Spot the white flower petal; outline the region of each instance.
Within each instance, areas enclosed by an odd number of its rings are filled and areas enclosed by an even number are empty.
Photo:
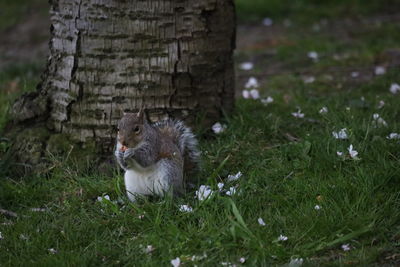
[[[152,245],[148,245],[145,250],[146,253],[150,253],[154,251],[155,249]]]
[[[218,123],[215,123],[212,127],[213,132],[217,134],[221,133],[226,129],[226,125],[222,125],[220,122],[216,122]]]
[[[258,88],[259,86],[259,84],[256,78],[254,77],[250,77],[248,81],[245,85],[245,88]]]
[[[351,158],[356,159],[358,154],[358,153],[357,151],[353,149],[353,145],[351,143],[348,149],[349,154]]]
[[[258,218],[258,223],[262,226],[266,226],[266,225],[263,219],[262,218]]]
[[[238,180],[242,175],[242,174],[240,171],[234,175],[228,175],[227,180],[227,182],[232,182]]]
[[[173,266],[175,267],[179,267],[181,263],[180,258],[178,257],[170,261]]]
[[[289,263],[289,267],[297,267],[302,265],[303,263],[303,259],[301,258],[293,258],[295,259],[291,259],[291,261]]]
[[[344,244],[340,247],[344,250],[342,251],[349,251],[351,249],[349,244]]]
[[[263,99],[261,99],[261,102],[265,105],[266,105],[273,102],[274,100],[272,97],[268,96],[267,98]]]
[[[305,83],[311,83],[315,82],[315,77],[313,76],[307,76],[303,77],[304,84]]]
[[[348,129],[344,128],[342,129],[338,132],[334,132],[334,130],[332,133],[333,137],[337,139],[348,139],[347,130]]]
[[[243,90],[242,93],[243,98],[248,99],[250,98],[250,92],[247,90]]]
[[[252,89],[250,92],[251,97],[254,99],[258,99],[260,97],[259,92],[257,89]]]
[[[328,109],[325,105],[324,107],[322,107],[319,111],[320,114],[324,114],[328,113]]]
[[[278,237],[278,241],[287,241],[288,239],[288,237],[283,235],[281,235]]]
[[[359,72],[355,71],[351,73],[351,77],[353,78],[357,78],[359,76]]]
[[[236,192],[236,188],[234,187],[230,187],[228,191],[227,190],[226,195],[231,196],[235,194]]]
[[[249,70],[253,69],[254,66],[252,62],[245,62],[241,63],[239,67],[241,68],[239,69],[245,70]]]
[[[196,198],[201,201],[205,200],[210,197],[212,196],[213,192],[209,186],[205,185],[201,185],[199,189],[200,190],[197,190],[195,194],[196,194]]]
[[[391,133],[385,138],[390,139],[400,139],[400,134],[398,133]]]
[[[296,112],[291,113],[292,115],[293,116],[297,118],[304,118],[304,115],[306,114],[302,113],[301,114],[301,109],[297,109],[299,110]]]
[[[53,248],[51,248],[47,250],[50,252],[48,253],[55,254],[59,252],[55,249]]]
[[[309,51],[311,52],[307,52],[309,53],[307,54],[309,58],[313,59],[314,60],[318,60],[318,53],[314,51]]]
[[[193,208],[188,205],[180,205],[179,207],[179,211],[184,212],[193,212]]]
[[[273,20],[271,18],[265,17],[267,18],[264,18],[262,22],[264,26],[271,26],[273,24]]]
[[[392,83],[390,87],[390,89],[389,89],[392,94],[398,94],[396,93],[400,92],[400,85],[396,83]]]
[[[386,73],[386,68],[382,66],[376,66],[375,69],[375,75],[382,75]]]
[[[244,262],[245,264],[246,259],[243,257],[242,256],[239,260],[239,262],[243,264]]]
[[[224,183],[218,183],[217,186],[220,192],[221,190],[222,192],[224,185]]]
[[[314,209],[316,210],[320,210],[321,208],[321,206],[317,205],[315,205]]]

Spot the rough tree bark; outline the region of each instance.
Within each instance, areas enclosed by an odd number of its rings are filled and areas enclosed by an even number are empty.
[[[124,110],[136,110],[144,106],[153,120],[170,116],[193,120],[195,114],[202,113],[206,125],[218,120],[223,110],[228,111],[233,108],[234,76],[232,55],[235,39],[234,0],[51,0],[51,27],[50,56],[47,67],[37,91],[24,96],[15,103],[12,109],[14,124],[8,132],[16,137],[15,147],[18,154],[19,161],[31,164],[38,164],[45,151],[56,152],[62,150],[67,150],[70,143],[78,144],[82,147],[91,147],[101,153],[108,153],[114,146],[115,131],[113,129]]]

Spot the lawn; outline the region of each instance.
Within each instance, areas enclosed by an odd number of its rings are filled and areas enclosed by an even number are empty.
[[[4,171],[9,163],[0,158],[0,207],[17,214],[0,214],[0,262],[2,266],[71,266],[100,265],[171,266],[170,262],[178,257],[184,266],[231,266],[235,265],[262,266],[290,264],[290,266],[340,265],[400,265],[400,139],[388,138],[391,133],[400,133],[399,89],[396,95],[390,91],[400,80],[399,63],[400,21],[375,0],[364,6],[358,1],[328,1],[318,9],[313,9],[302,0],[288,6],[287,1],[236,1],[241,22],[238,31],[239,44],[236,54],[238,98],[235,111],[224,118],[225,131],[218,134],[207,132],[198,133],[202,152],[202,169],[197,176],[199,183],[184,196],[175,199],[163,198],[144,199],[135,204],[129,203],[124,192],[122,173],[115,169],[108,172],[95,171],[89,166],[84,170],[65,158],[52,158],[54,168],[50,174],[39,174],[25,178],[5,177]],[[4,127],[10,102],[23,91],[32,90],[40,75],[40,68],[35,65],[17,65],[0,71],[0,127]],[[273,103],[263,103],[258,99],[244,99],[241,92],[250,77],[258,78],[261,100],[271,96]],[[209,198],[202,201],[194,197],[200,185],[208,185],[213,191]],[[258,30],[273,33],[274,42],[249,38]],[[336,10],[348,10],[352,6],[357,11],[341,14],[351,22],[334,17]],[[262,26],[261,19],[266,16],[274,20],[273,26]],[[241,63],[249,61],[255,65],[251,70],[241,70]],[[190,205],[192,212],[180,212],[180,205]],[[1,139],[0,150],[7,151],[8,141]],[[227,177],[242,172],[237,180],[229,182]],[[20,90],[10,90],[15,80]],[[226,194],[232,186],[236,191],[233,195]],[[218,183],[224,183],[223,189],[219,191]],[[327,10],[333,7],[333,11],[327,16]],[[245,20],[251,12],[255,16]]]

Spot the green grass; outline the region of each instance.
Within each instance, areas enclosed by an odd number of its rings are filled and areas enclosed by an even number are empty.
[[[322,1],[316,0],[235,0],[239,20],[244,21],[256,21],[265,17],[269,17],[280,21],[288,18],[295,21],[306,23],[314,22],[321,19],[341,19],[347,17],[359,17],[385,13],[388,14],[395,14],[396,10],[400,7],[399,1],[395,0],[370,0],[366,1],[362,0],[326,0]]]
[[[235,112],[224,119],[227,128],[225,132],[212,138],[199,137],[203,154],[203,168],[198,175],[203,182],[216,190],[218,182],[224,181],[228,175],[240,171],[244,174],[237,183],[239,193],[231,197],[218,192],[209,200],[201,202],[194,198],[194,190],[176,199],[146,199],[134,204],[128,202],[124,192],[122,174],[115,170],[109,175],[95,171],[82,170],[65,162],[65,158],[53,158],[55,168],[51,174],[20,178],[0,177],[0,207],[17,213],[18,219],[0,215],[0,231],[3,238],[0,242],[0,262],[2,266],[63,266],[108,265],[168,266],[171,259],[178,257],[188,266],[216,266],[223,262],[239,263],[240,257],[245,257],[247,266],[266,266],[287,264],[294,258],[303,258],[306,266],[324,265],[339,266],[350,264],[361,266],[370,265],[395,264],[400,235],[400,153],[398,140],[389,140],[385,137],[392,132],[400,133],[398,96],[389,92],[390,83],[400,82],[400,73],[395,69],[389,69],[385,75],[372,77],[360,83],[349,78],[348,69],[370,68],[372,72],[377,57],[387,49],[398,47],[400,40],[397,23],[367,30],[355,29],[350,40],[333,37],[329,31],[313,33],[306,22],[284,32],[293,45],[284,44],[276,46],[276,53],[266,60],[258,60],[253,74],[261,75],[271,61],[286,63],[286,71],[267,77],[268,83],[261,86],[260,91],[263,97],[273,96],[274,102],[266,106],[255,100],[237,99]],[[6,112],[12,100],[23,91],[30,91],[38,81],[40,69],[35,65],[11,67],[0,73],[0,129],[7,119]],[[276,11],[277,16],[284,14],[286,1],[253,1]],[[336,151],[346,152],[351,143],[358,152],[360,160],[338,157]],[[265,50],[238,52],[239,63],[249,57],[260,58]],[[304,84],[298,72],[304,69],[318,78],[313,84]],[[372,116],[378,112],[387,123],[387,127],[373,128]],[[332,132],[348,128],[349,140],[333,139]],[[331,68],[339,68],[339,72],[328,83],[321,78]],[[315,64],[305,57],[311,49],[317,51],[321,57]],[[178,208],[182,204],[193,206],[193,213],[181,213]],[[305,114],[304,120],[291,115],[299,106]],[[106,195],[119,202],[98,202],[96,197]],[[304,8],[305,14],[309,14],[303,1],[296,1],[290,8]],[[335,53],[351,55],[341,62],[331,58]],[[18,80],[18,90],[7,93],[13,80]],[[331,4],[322,7],[320,15],[310,15],[312,19],[319,19]],[[370,14],[374,1],[365,7],[360,14]],[[328,114],[319,114],[319,109],[325,105],[329,110]],[[351,251],[342,251],[342,244],[350,244]],[[154,247],[154,252],[146,253],[145,249],[149,244]],[[257,218],[263,218],[267,226],[258,225]],[[288,236],[288,241],[277,241],[280,235]],[[1,141],[0,149],[7,150],[7,142]],[[382,109],[376,108],[382,99],[386,103]],[[32,211],[31,208],[45,208],[45,212]],[[206,257],[191,261],[193,255]],[[245,5],[243,1],[237,0],[238,6]],[[56,250],[56,255],[50,252],[51,247]],[[239,75],[251,74],[238,71]]]
[[[31,9],[36,9],[37,12],[38,8],[42,14],[47,14],[48,10],[45,0],[6,0],[0,2],[0,31],[3,31],[9,29],[18,23],[23,20],[24,16],[26,16]]]

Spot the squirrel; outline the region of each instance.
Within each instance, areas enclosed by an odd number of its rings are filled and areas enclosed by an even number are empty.
[[[200,154],[198,147],[198,142],[191,130],[182,121],[171,119],[164,120],[155,123],[151,123],[146,119],[143,108],[137,113],[125,113],[118,124],[118,129],[116,149],[114,154],[120,166],[125,170],[124,179],[127,194],[130,201],[135,202],[137,195],[158,195],[162,196],[169,192],[173,195],[178,195],[184,192],[184,173],[197,168],[199,164]]]

